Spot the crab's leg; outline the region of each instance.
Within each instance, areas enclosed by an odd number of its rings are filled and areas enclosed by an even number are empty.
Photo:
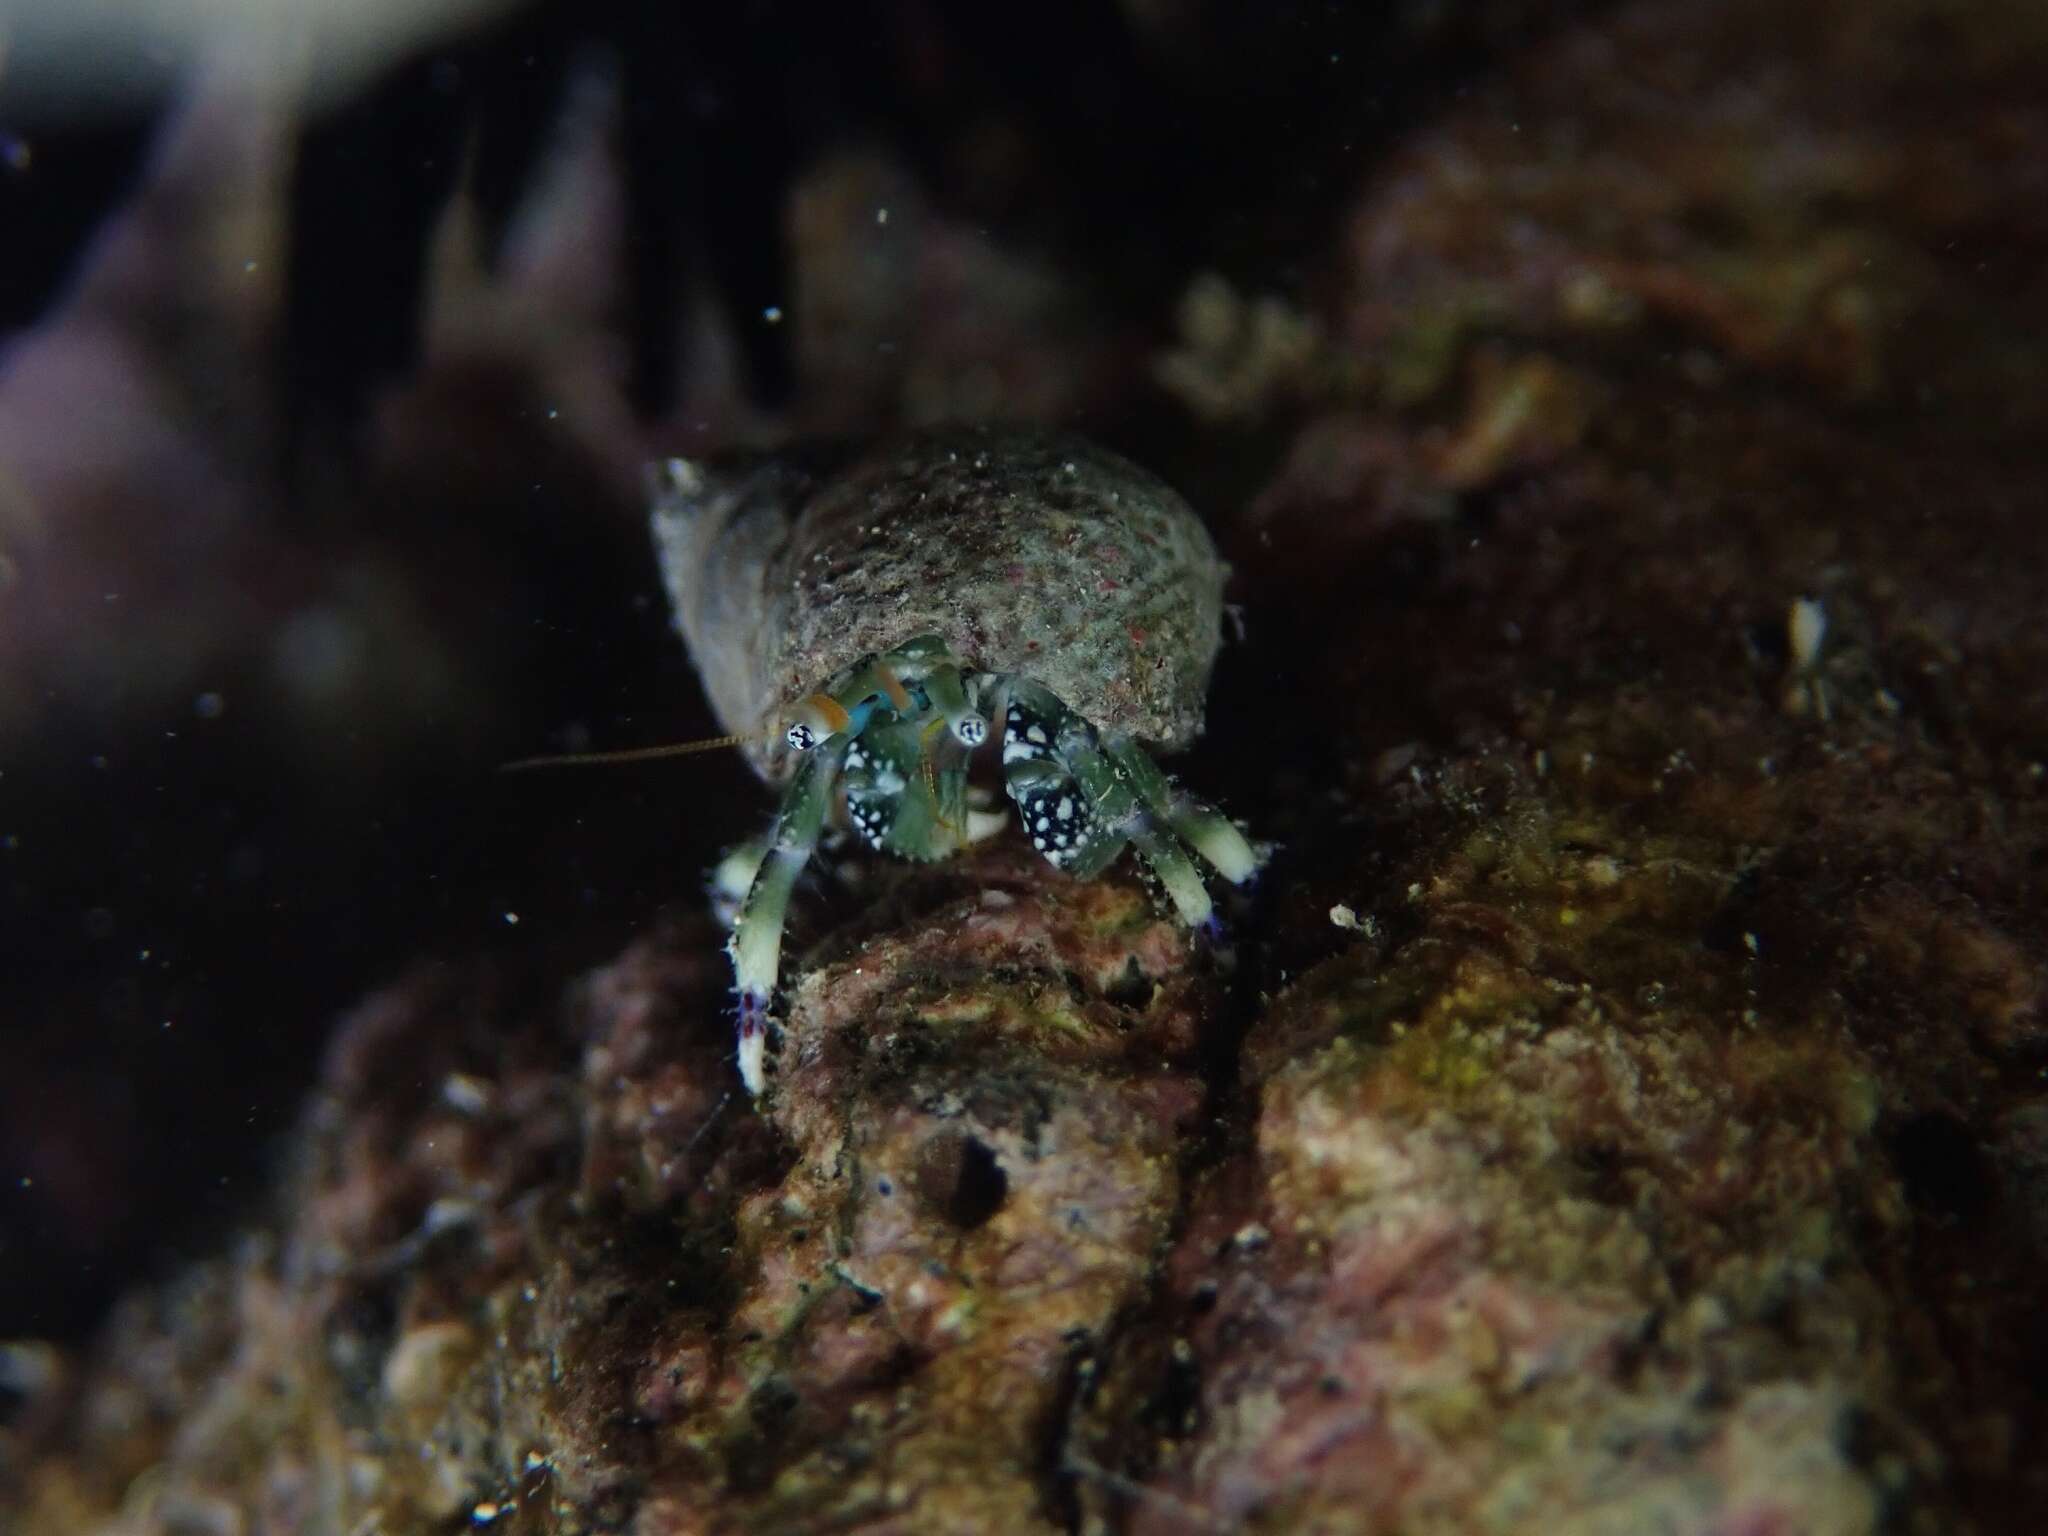
[[[710,882],[710,895],[714,912],[729,929],[733,926],[741,906],[774,842],[774,829],[768,831],[735,846],[724,855],[713,871]]]
[[[1021,679],[1010,679],[1005,726],[1004,756],[1006,780],[1033,843],[1057,865],[1085,878],[1107,866],[1127,840],[1135,845],[1189,927],[1205,926],[1214,912],[1199,870],[1172,833],[1153,823],[1153,805],[1168,819],[1172,790],[1160,772],[1134,744],[1116,743],[1106,752],[1093,728],[1049,691]],[[1198,828],[1207,837],[1213,830],[1204,824]]]
[[[1090,878],[1112,862],[1128,840],[1120,828],[1135,800],[1103,802],[1080,783],[1059,750],[1066,736],[1087,734],[1086,725],[1045,688],[1011,678],[997,686],[1007,694],[1003,751],[1005,787],[1034,846],[1055,866],[1080,878]]]
[[[941,734],[945,723],[934,716],[871,726],[847,751],[845,779],[849,812],[857,830],[875,849],[920,862],[951,856],[970,839],[972,825],[967,802],[967,774],[964,758]]]
[[[1123,771],[1143,802],[1166,820],[1177,836],[1233,884],[1242,884],[1257,871],[1257,857],[1242,833],[1222,812],[1178,788],[1136,742],[1126,739],[1104,742],[1108,755]]]
[[[1091,878],[1113,863],[1128,839],[1098,816],[1089,796],[1069,769],[1052,757],[1009,763],[1005,768],[1006,789],[1016,805],[1018,816],[1035,848],[1060,870],[1081,879]]]
[[[1102,750],[1087,729],[1063,733],[1058,754],[1096,804],[1097,815],[1131,841],[1162,884],[1186,927],[1203,928],[1213,915],[1213,904],[1197,867],[1172,834],[1154,825],[1128,770]]]
[[[752,1095],[761,1092],[767,1011],[777,982],[783,928],[794,882],[816,847],[847,742],[836,738],[801,758],[782,800],[768,846],[738,911],[728,948],[733,960],[740,1009],[738,1055],[742,1081]]]

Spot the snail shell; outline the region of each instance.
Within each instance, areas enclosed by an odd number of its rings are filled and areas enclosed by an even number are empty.
[[[824,450],[726,462],[669,461],[657,470],[653,530],[674,615],[724,729],[746,737],[747,757],[765,778],[784,777],[789,753],[776,724],[787,708],[862,661],[919,635],[938,634],[964,668],[1030,677],[1105,732],[1129,734],[1163,752],[1185,748],[1200,731],[1207,684],[1220,643],[1225,567],[1200,522],[1177,492],[1131,462],[1072,434],[1022,428],[962,427],[913,434],[864,451]]]

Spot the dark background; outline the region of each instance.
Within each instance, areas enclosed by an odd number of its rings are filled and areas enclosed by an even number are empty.
[[[64,466],[43,522],[12,540],[0,501],[0,601],[13,692],[0,691],[0,1336],[78,1337],[137,1276],[162,1273],[255,1214],[334,1015],[408,966],[485,949],[604,956],[667,903],[694,903],[715,852],[768,805],[735,758],[508,779],[492,766],[538,750],[644,744],[712,729],[662,605],[630,489],[635,453],[775,437],[819,420],[884,428],[894,407],[809,377],[764,311],[785,301],[792,186],[836,149],[874,145],[945,215],[1050,264],[1116,323],[1105,352],[1140,358],[1167,336],[1189,273],[1212,269],[1263,291],[1300,291],[1341,195],[1396,133],[1488,66],[1586,7],[1172,3],[1149,11],[1083,1],[872,4],[528,4],[354,82],[294,130],[277,316],[254,347],[221,346],[203,301],[186,296],[185,209],[174,196],[131,227],[143,276],[97,302],[88,280],[109,228],[138,209],[192,77],[167,65],[134,97],[55,112],[33,56],[0,69],[0,378],[118,339],[133,348],[125,376],[171,443],[233,468],[231,510],[195,481],[156,477],[135,442],[72,418],[15,422]],[[544,168],[575,83],[596,73],[618,93],[612,141],[624,222],[615,299],[588,325],[607,334],[617,400],[608,435],[552,431],[561,389],[510,364],[442,366],[422,350],[434,227],[461,198],[495,259]],[[1076,425],[1142,448],[1157,401],[1108,389]],[[722,387],[685,384],[717,343],[730,340]],[[308,692],[303,672],[345,658],[342,686]],[[0,409],[33,414],[46,396],[18,389]]]

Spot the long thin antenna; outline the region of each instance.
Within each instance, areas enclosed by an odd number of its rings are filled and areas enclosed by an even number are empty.
[[[730,747],[747,739],[744,735],[735,734],[712,738],[625,750],[538,756],[513,761],[501,765],[498,771],[507,772],[562,766],[620,764],[691,755]]]

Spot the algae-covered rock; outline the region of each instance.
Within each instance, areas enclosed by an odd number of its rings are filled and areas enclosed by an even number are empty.
[[[582,979],[561,1007],[496,973],[423,971],[367,1004],[342,1026],[272,1233],[123,1316],[67,1410],[74,1455],[25,1464],[16,1440],[5,1465],[20,1531],[247,1529],[412,1531],[522,1519],[550,1530],[854,1529],[884,1531],[1060,1528],[1045,1448],[1081,1360],[1145,1297],[1177,1209],[1181,1142],[1205,1096],[1195,1057],[1216,1004],[1213,974],[1177,926],[1128,885],[1077,885],[1011,851],[923,880],[907,899],[939,905],[871,923],[860,946],[810,974],[792,1009],[784,1067],[765,1113],[744,1100],[715,1036],[725,1032],[717,941],[706,923],[663,932]]]

